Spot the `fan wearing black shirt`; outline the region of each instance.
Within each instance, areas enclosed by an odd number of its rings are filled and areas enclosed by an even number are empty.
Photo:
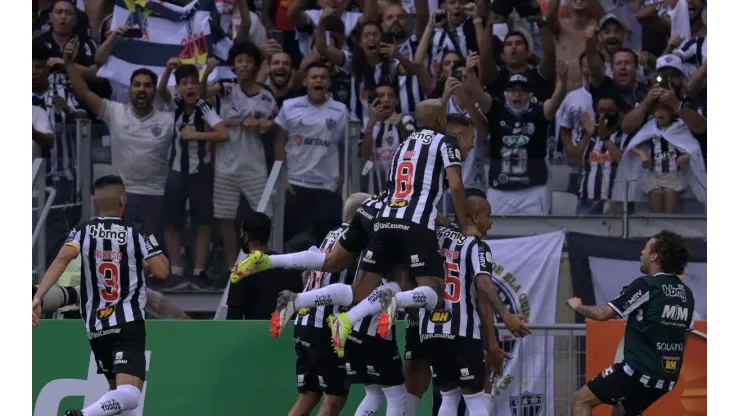
[[[275,268],[259,273],[230,286],[227,301],[227,319],[235,320],[246,319],[269,319],[275,308],[275,300],[280,292],[286,290],[296,293],[302,291],[302,280],[300,271],[280,269]],[[277,254],[270,250],[267,245],[270,238],[272,223],[270,219],[265,213],[253,212],[241,224],[240,236],[242,247],[242,251],[236,263],[243,260],[252,252],[257,251],[269,254]]]
[[[492,97],[503,101],[510,77],[515,74],[520,74],[526,77],[531,91],[533,104],[543,103],[553,94],[553,75],[555,75],[555,58],[554,43],[549,42],[552,47],[548,47],[548,42],[543,42],[546,50],[538,67],[529,66],[527,60],[530,55],[530,46],[525,36],[521,32],[513,31],[508,33],[504,39],[501,55],[504,63],[500,66],[496,65],[491,56],[486,62],[480,61],[483,65],[483,77],[482,82],[488,82],[487,90]],[[484,43],[486,40],[490,36],[484,36]],[[492,54],[495,56],[496,50]]]
[[[298,97],[306,94],[301,85],[301,78],[292,67],[292,59],[290,55],[283,51],[269,55],[267,59],[268,67],[268,75],[266,84],[271,90],[279,108],[281,108],[284,101],[288,99]]]
[[[542,104],[532,103],[532,91],[527,78],[519,74],[511,75],[505,94],[505,101],[494,100],[487,117],[489,122],[490,140],[490,161],[488,199],[496,215],[549,215],[551,200],[550,190],[547,186],[548,172],[545,159],[548,144],[547,129],[564,97],[568,70],[566,63],[558,62],[557,69],[558,75],[556,88],[553,96]]]

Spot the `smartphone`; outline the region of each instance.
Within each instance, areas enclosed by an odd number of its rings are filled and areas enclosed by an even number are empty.
[[[443,11],[438,11],[433,14],[433,24],[436,25],[441,25],[445,23],[446,21],[446,13]]]
[[[659,74],[656,78],[656,82],[659,87],[662,88],[666,89],[670,89],[670,84],[668,78],[660,75]]]
[[[369,91],[368,94],[368,105],[372,106],[374,102],[378,99],[378,95],[377,92],[373,91]]]
[[[395,40],[392,34],[388,32],[384,32],[383,34],[382,32],[381,41],[383,43],[390,44],[394,44]]]
[[[279,44],[283,45],[284,41],[284,38],[283,31],[279,30],[272,29],[267,31],[267,33],[268,39],[272,39],[276,40]]]
[[[123,36],[124,38],[135,39],[142,38],[143,36],[143,31],[139,28],[130,28],[125,32]]]

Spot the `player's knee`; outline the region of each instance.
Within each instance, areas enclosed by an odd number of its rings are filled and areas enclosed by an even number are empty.
[[[593,408],[598,403],[597,399],[595,403],[595,398],[593,394],[586,386],[584,386],[574,393],[572,397],[572,402],[573,406],[584,407],[589,407]]]
[[[119,394],[118,396],[121,407],[125,410],[130,410],[135,409],[139,406],[141,397],[141,391],[136,387],[132,385],[121,385],[116,388],[116,390]]]

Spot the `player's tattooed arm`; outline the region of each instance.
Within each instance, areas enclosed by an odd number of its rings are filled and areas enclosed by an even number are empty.
[[[484,292],[489,303],[498,314],[503,317],[505,314],[510,313],[509,309],[504,305],[499,296],[497,290],[492,281],[490,277],[484,276],[486,278],[476,279],[476,287],[480,288],[482,292]]]
[[[589,319],[600,321],[606,321],[615,318],[617,315],[613,308],[608,305],[603,305],[587,306],[582,304],[575,307],[574,310],[579,313],[580,313]]]

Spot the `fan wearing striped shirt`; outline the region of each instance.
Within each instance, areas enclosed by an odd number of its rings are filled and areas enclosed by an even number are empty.
[[[170,58],[158,86],[158,92],[163,101],[174,108],[174,118],[175,128],[169,158],[169,171],[166,182],[164,195],[165,241],[170,253],[172,265],[172,276],[166,283],[168,289],[184,289],[189,285],[198,290],[206,289],[211,286],[205,272],[211,238],[211,228],[213,221],[213,143],[226,142],[229,138],[225,123],[214,109],[202,98],[202,87],[198,68],[194,65],[181,63],[179,58]],[[191,225],[196,231],[194,266],[191,279],[185,280],[185,261],[180,254],[180,250],[183,246],[181,232],[187,217],[186,206],[188,200]],[[173,98],[167,87],[173,69],[177,92]]]
[[[140,404],[146,372],[146,334],[144,309],[147,301],[147,290],[144,281],[145,266],[158,278],[165,279],[169,274],[169,263],[154,237],[140,234],[131,223],[122,220],[127,201],[125,188],[121,177],[111,175],[99,178],[93,185],[93,199],[99,216],[83,223],[72,229],[66,242],[44,276],[32,302],[33,326],[38,326],[41,309],[41,301],[57,282],[72,260],[81,255],[82,270],[80,288],[82,322],[86,329],[91,349],[98,367],[98,372],[106,377],[110,390],[94,403],[81,410],[75,409],[67,410],[64,416],[109,416],[136,409]]]
[[[310,54],[310,46],[314,38],[320,36],[317,31],[314,36],[314,31],[319,24],[322,15],[330,15],[341,19],[344,26],[344,37],[348,39],[357,26],[364,22],[373,21],[377,20],[378,16],[378,8],[374,0],[365,1],[363,13],[356,12],[347,10],[351,0],[317,0],[318,9],[305,10],[308,0],[293,0],[287,10],[288,16],[296,25],[300,50],[305,58]]]
[[[416,128],[413,118],[410,114],[399,114],[395,112],[398,101],[396,88],[391,83],[381,83],[370,96],[373,100],[370,107],[370,114],[366,131],[362,144],[362,158],[368,161],[362,172],[371,175],[369,180],[371,193],[378,193],[385,188],[393,157],[397,148],[401,142],[405,141]]]
[[[571,160],[578,160],[580,167],[580,172],[578,184],[579,205],[577,210],[578,214],[602,215],[605,205],[612,197],[612,192],[617,172],[617,166],[622,157],[623,149],[627,142],[626,138],[619,130],[619,123],[624,114],[624,107],[616,95],[612,97],[603,97],[596,103],[595,110],[597,115],[595,121],[588,112],[583,112],[580,130],[581,134],[576,143],[568,149]]]

